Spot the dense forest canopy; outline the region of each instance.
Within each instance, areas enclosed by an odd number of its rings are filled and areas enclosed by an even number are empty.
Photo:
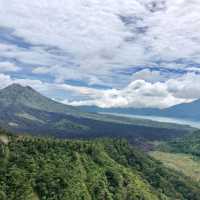
[[[161,199],[166,200],[172,200],[176,199],[185,200],[196,200],[200,199],[200,186],[188,178],[172,170],[165,168],[160,162],[156,161],[128,144],[126,140],[108,139],[102,139],[90,141],[49,139],[24,136],[13,136],[2,131],[1,130],[0,145],[0,199],[5,200],[103,200],[157,200]]]

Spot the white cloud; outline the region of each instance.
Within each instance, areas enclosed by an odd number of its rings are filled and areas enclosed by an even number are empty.
[[[64,55],[61,62],[61,56],[55,55],[51,55],[41,47],[33,47],[28,50],[17,49],[17,51],[6,53],[23,61],[47,66],[58,65],[54,72],[56,80],[73,79],[74,74],[78,74],[76,78],[86,81],[87,78],[94,80],[96,78],[99,83],[115,84],[114,79],[110,78],[118,68],[125,71],[131,66],[143,65],[148,66],[158,60],[163,60],[172,61],[178,59],[187,59],[197,61],[196,58],[200,51],[199,43],[200,39],[199,31],[200,21],[199,9],[200,5],[200,1],[167,0],[169,1],[153,0],[144,1],[142,0],[108,0],[103,2],[99,0],[89,0],[85,1],[77,0],[72,1],[66,0],[57,0],[53,1],[41,0],[30,1],[20,0],[0,0],[0,7],[1,14],[0,18],[0,26],[14,28],[14,34],[33,44],[50,46],[58,48],[62,51],[72,55],[71,61],[77,66],[75,72],[64,76],[59,72],[61,68],[70,68],[69,71],[73,71],[69,65],[64,65]],[[120,81],[123,76],[118,75]],[[123,16],[124,21],[118,16]]]
[[[0,75],[0,80],[1,84],[0,85],[0,89],[1,89],[11,84],[12,82],[12,81],[9,75],[1,74]]]
[[[172,106],[177,104],[182,103],[190,102],[196,99],[200,98],[200,87],[199,89],[200,81],[200,75],[198,75],[193,73],[189,73],[175,79],[170,79],[164,82],[159,82],[153,83],[147,82],[143,80],[136,80],[132,82],[126,87],[120,90],[112,89],[104,91],[89,91],[94,94],[88,93],[91,98],[89,100],[81,101],[74,101],[70,102],[67,100],[62,102],[77,106],[78,105],[96,105],[102,107],[156,107],[163,108]]]
[[[144,80],[148,82],[157,82],[165,79],[164,75],[161,75],[160,71],[153,71],[149,69],[144,69],[142,70],[141,70],[137,72],[133,73],[132,77],[131,78],[132,81],[139,80]]]
[[[190,72],[195,72],[200,73],[200,68],[198,67],[188,67],[186,70]]]
[[[50,75],[55,78],[55,82],[58,83],[62,83],[66,80],[80,80],[87,81],[88,84],[99,84],[104,85],[104,83],[97,78],[92,72],[90,73],[84,73],[84,70],[78,69],[75,67],[64,67],[56,65],[55,66],[45,67],[38,67],[34,68],[32,72],[35,74],[41,74],[46,75],[46,74]]]
[[[175,79],[171,79],[166,82],[166,83],[168,87],[169,92],[173,93],[174,96],[178,98],[195,99],[199,99],[200,97],[200,74],[190,73],[188,73],[180,77]]]
[[[175,97],[167,91],[167,87],[164,84],[160,83],[154,83],[156,84],[148,83],[146,82],[141,80],[137,80],[128,85],[127,87],[120,90],[113,89],[105,91],[99,92],[99,91],[92,95],[92,98],[88,100],[82,101],[75,101],[71,102],[67,101],[62,101],[65,103],[77,106],[78,105],[96,105],[102,107],[135,107],[139,108],[144,107],[161,107],[159,108],[168,107],[174,105],[178,103],[186,102],[188,100],[184,99],[178,98]]]
[[[4,61],[5,62],[0,62],[0,72],[16,72],[21,70],[21,68],[10,62]]]
[[[148,82],[144,80],[136,80],[132,81],[129,85],[121,89],[96,89],[87,87],[79,86],[73,86],[68,84],[52,83],[43,82],[38,80],[24,79],[12,79],[9,75],[0,74],[0,79],[3,83],[2,87],[6,87],[8,85],[12,83],[19,83],[23,85],[30,85],[37,90],[45,95],[50,96],[51,91],[54,95],[56,92],[60,92],[63,94],[67,94],[64,99],[59,99],[61,102],[75,106],[80,105],[96,105],[102,107],[156,107],[163,108],[171,106],[180,103],[189,102],[195,99],[200,98],[200,91],[199,87],[200,83],[200,75],[193,73],[189,73],[174,79],[170,79],[163,82]],[[66,96],[69,94],[74,97],[78,97],[77,100],[69,100]]]
[[[52,1],[44,0],[27,1],[23,0],[0,0],[0,35],[5,34],[4,41],[1,37],[0,48],[0,57],[7,61],[0,62],[0,72],[11,76],[1,75],[5,85],[14,81],[23,84],[29,84],[45,94],[52,96],[56,95],[60,90],[62,99],[67,99],[66,102],[74,104],[93,104],[106,107],[111,106],[164,107],[200,98],[199,84],[199,70],[200,36],[199,32],[200,22],[200,0],[194,0],[118,0],[108,0],[104,1],[98,0],[56,0]],[[107,86],[114,89],[98,89],[74,86],[65,84],[66,80],[73,80],[92,86],[96,85]],[[26,79],[13,78],[11,72],[20,71],[22,77],[32,76]],[[19,68],[13,61],[23,63]],[[193,72],[182,75],[184,71]],[[53,82],[44,82],[45,78]],[[144,69],[138,72],[138,68]],[[137,72],[132,74],[132,70]]]

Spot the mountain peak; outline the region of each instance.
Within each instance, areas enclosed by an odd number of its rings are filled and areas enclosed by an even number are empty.
[[[9,84],[11,85],[7,86],[7,88],[12,87],[21,87],[21,88],[25,86],[20,85],[22,84],[16,83],[12,83],[14,84]]]
[[[13,104],[17,105],[15,104],[27,105],[32,103],[35,102],[39,101],[42,97],[42,95],[29,86],[23,86],[17,83],[14,83],[1,90],[0,91],[0,103],[8,106]]]
[[[42,96],[42,95],[30,86],[24,86],[20,84],[16,83],[14,83],[1,90],[0,91],[0,95],[4,95],[7,96],[12,99],[13,98],[17,98],[21,96],[21,97],[23,96],[27,96],[25,97],[30,98],[34,96],[36,97],[41,96]]]
[[[26,89],[33,90],[33,88],[29,86],[24,86],[20,84],[16,83],[14,83],[10,85],[3,89],[4,90],[20,91],[22,91]]]
[[[44,111],[51,112],[62,113],[68,113],[66,114],[76,113],[74,114],[80,113],[74,107],[65,105],[55,101],[49,98],[44,96],[29,86],[23,86],[17,83],[14,83],[5,88],[1,90],[0,91],[0,105],[7,108],[10,107],[14,106],[18,108],[23,107],[21,106],[25,107]]]

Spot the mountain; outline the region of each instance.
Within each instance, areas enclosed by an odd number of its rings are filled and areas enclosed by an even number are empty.
[[[161,114],[165,115],[166,116],[181,118],[186,119],[196,120],[200,120],[200,100],[196,100],[190,103],[185,103],[177,105],[174,106],[163,110]]]
[[[125,108],[119,107],[103,108],[95,106],[78,106],[79,109],[85,112],[96,113],[113,113],[124,114],[141,115],[151,115],[155,114],[157,115],[162,113],[161,109],[147,108],[135,108],[129,107]]]
[[[57,113],[62,113],[66,114],[75,115],[80,114],[78,109],[72,106],[69,106],[61,104],[46,97],[37,92],[29,86],[24,87],[18,84],[13,84],[1,90],[0,91],[0,106],[2,107],[9,108],[10,106],[15,107],[13,106],[20,107],[26,107],[43,111]]]
[[[179,136],[187,133],[193,130],[189,127],[170,124],[153,122],[149,120],[134,119],[84,112],[75,107],[62,104],[45,97],[30,87],[24,87],[17,84],[13,84],[4,89],[0,90],[0,126],[17,133],[29,133],[35,135],[49,135],[61,138],[83,138],[106,137],[122,137],[129,138],[130,142],[136,139],[165,139]]]
[[[94,106],[82,106],[78,108],[81,110],[87,112],[95,113],[96,112],[115,113],[123,114],[140,115],[157,116],[168,117],[184,119],[200,121],[200,100],[195,100],[195,101],[188,103],[179,104],[165,109],[143,108],[102,108]]]
[[[161,163],[148,156],[134,147],[129,145],[127,141],[123,140],[100,139],[91,141],[69,140],[59,140],[40,138],[35,138],[27,136],[16,136],[0,131],[0,199],[3,200],[61,200],[78,200],[82,199],[87,200],[172,200],[176,199],[183,200],[200,200],[200,185],[182,174],[164,167]]]

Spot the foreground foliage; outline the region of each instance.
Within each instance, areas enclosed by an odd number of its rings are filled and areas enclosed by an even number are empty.
[[[91,141],[58,140],[7,135],[6,133],[1,132],[0,143],[0,200],[95,200],[172,200],[176,199],[183,200],[200,200],[200,189],[198,185],[182,175],[178,175],[175,171],[171,171],[158,162],[140,152],[132,147],[124,140],[114,140],[106,139]]]

